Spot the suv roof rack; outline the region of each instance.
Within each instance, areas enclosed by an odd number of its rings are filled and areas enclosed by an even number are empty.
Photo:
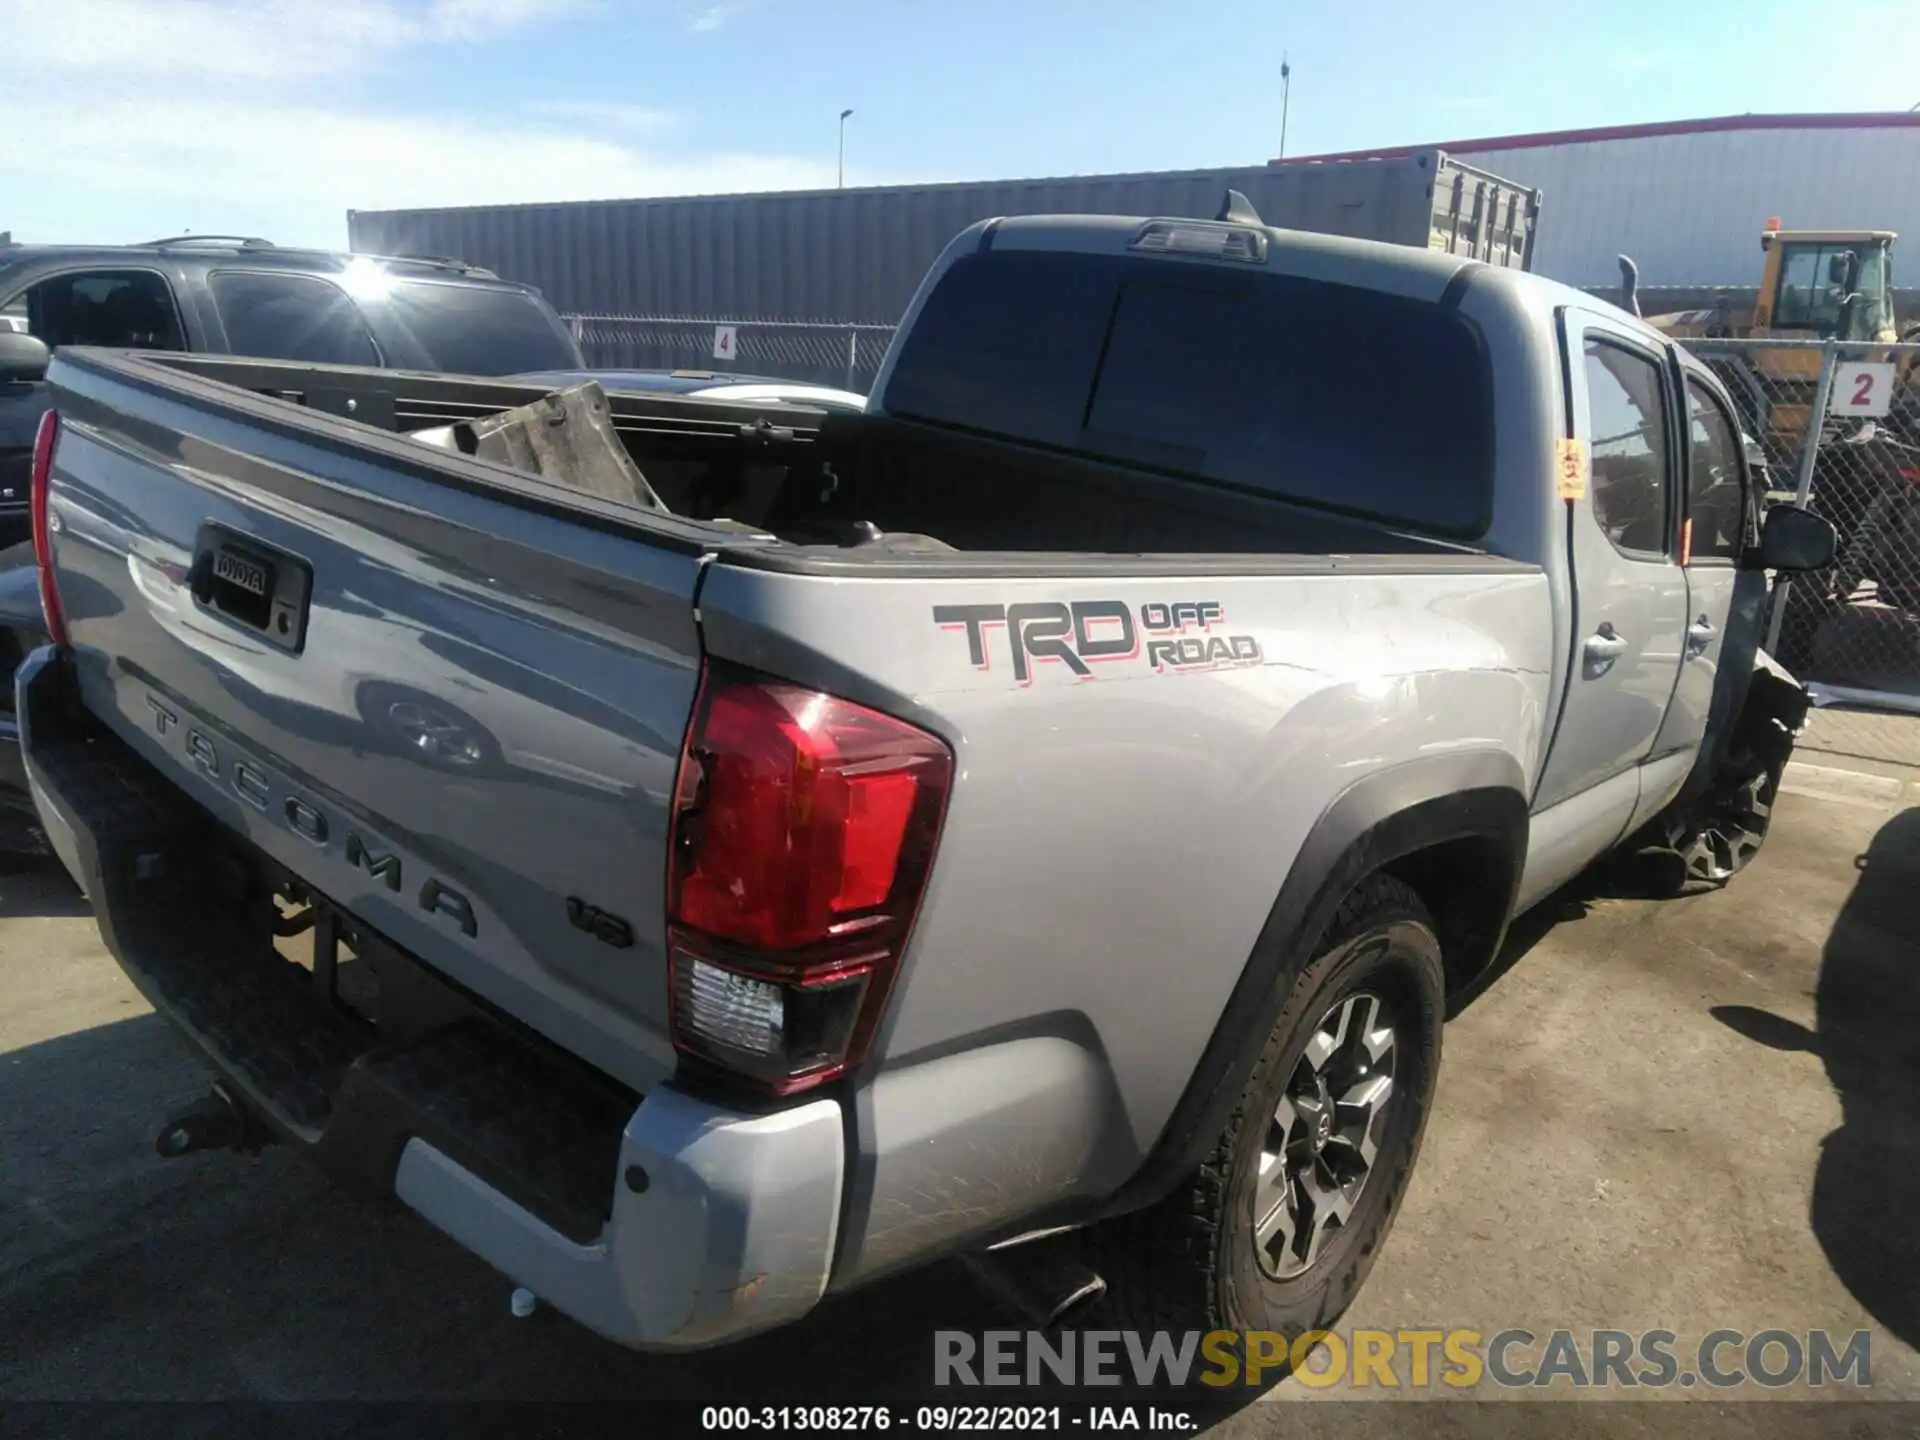
[[[270,249],[280,256],[296,260],[308,257],[336,262],[362,261],[392,267],[448,271],[476,279],[489,280],[500,278],[496,272],[452,258],[420,255],[368,253],[301,247],[281,247],[260,241],[247,244],[243,248]]]
[[[440,269],[448,269],[479,278],[497,278],[495,272],[454,257],[427,254],[402,253],[386,257],[368,257],[429,266]]]
[[[141,242],[136,248],[183,248],[197,245],[224,248],[257,249],[271,249],[276,248],[271,241],[258,237],[231,235],[215,235],[185,234]]]

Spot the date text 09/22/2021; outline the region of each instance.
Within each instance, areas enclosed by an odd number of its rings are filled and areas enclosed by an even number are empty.
[[[1180,1435],[1198,1430],[1200,1423],[1191,1413],[1174,1406],[1140,1405],[1024,1405],[960,1404],[905,1406],[869,1405],[711,1406],[702,1408],[701,1429],[712,1432],[778,1432],[869,1431],[913,1433],[989,1433],[1099,1431],[1150,1431]]]

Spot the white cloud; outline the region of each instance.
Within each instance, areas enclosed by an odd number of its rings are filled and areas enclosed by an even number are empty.
[[[198,77],[248,81],[302,81],[379,65],[404,48],[434,41],[456,43],[488,40],[541,18],[581,8],[585,0],[434,0],[425,6],[393,0],[0,0],[0,23],[11,76],[67,72],[136,75],[162,86]]]
[[[567,121],[579,121],[636,135],[655,134],[674,129],[681,124],[681,117],[672,112],[619,102],[575,101],[544,101],[523,106],[525,114]]]
[[[428,13],[426,27],[430,32],[457,37],[483,36],[517,28],[531,21],[564,11],[585,8],[584,0],[433,0]]]
[[[753,7],[753,0],[717,0],[696,13],[688,23],[688,29],[697,32],[708,32],[717,30],[737,16]]]
[[[284,243],[340,245],[348,210],[803,188],[833,184],[831,159],[744,153],[661,153],[677,117],[638,103],[573,98],[516,108],[417,110],[393,78],[430,53],[504,38],[561,13],[607,0],[0,0],[0,28],[10,82],[0,88],[0,134],[56,136],[58,144],[0,146],[0,186],[17,239],[120,240],[181,229],[267,234]]]
[[[1614,71],[1630,75],[1643,75],[1669,66],[1672,57],[1663,52],[1641,49],[1632,49],[1614,52],[1607,61]]]
[[[347,208],[372,209],[821,187],[833,184],[832,161],[774,155],[722,154],[661,158],[623,142],[536,123],[510,127],[468,117],[336,112],[316,105],[265,105],[220,99],[79,98],[67,105],[20,107],[0,94],[0,133],[17,133],[28,122],[62,138],[60,148],[24,147],[0,160],[0,171],[16,188],[85,174],[89,189],[122,195],[129,210],[175,217],[201,231],[263,230],[284,243],[337,243]],[[225,219],[229,196],[257,220]],[[275,215],[300,228],[290,235],[270,229]]]

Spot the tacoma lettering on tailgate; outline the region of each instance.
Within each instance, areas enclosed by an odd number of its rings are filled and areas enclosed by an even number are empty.
[[[179,746],[182,757],[209,781],[228,784],[239,798],[261,813],[276,814],[276,788],[261,767],[232,755],[222,756],[218,745],[202,729],[189,725],[183,728],[178,713],[150,693],[145,700],[153,715],[156,733]],[[430,875],[418,889],[418,908],[447,920],[470,938],[477,935],[477,919],[472,904],[464,895]],[[326,813],[299,795],[283,789],[277,795],[277,813],[291,832],[325,850],[334,828]],[[396,892],[402,890],[403,862],[401,856],[376,852],[357,832],[345,831],[344,856],[347,864]]]

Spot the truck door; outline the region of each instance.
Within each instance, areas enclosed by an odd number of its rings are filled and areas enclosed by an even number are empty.
[[[1586,493],[1567,502],[1574,619],[1569,683],[1535,806],[1536,813],[1578,797],[1572,816],[1549,830],[1573,853],[1595,854],[1618,839],[1632,819],[1640,793],[1640,768],[1660,755],[1656,747],[1680,670],[1687,626],[1687,580],[1677,555],[1679,435],[1673,374],[1661,353],[1626,326],[1570,309],[1564,319],[1572,428],[1588,457]]]

